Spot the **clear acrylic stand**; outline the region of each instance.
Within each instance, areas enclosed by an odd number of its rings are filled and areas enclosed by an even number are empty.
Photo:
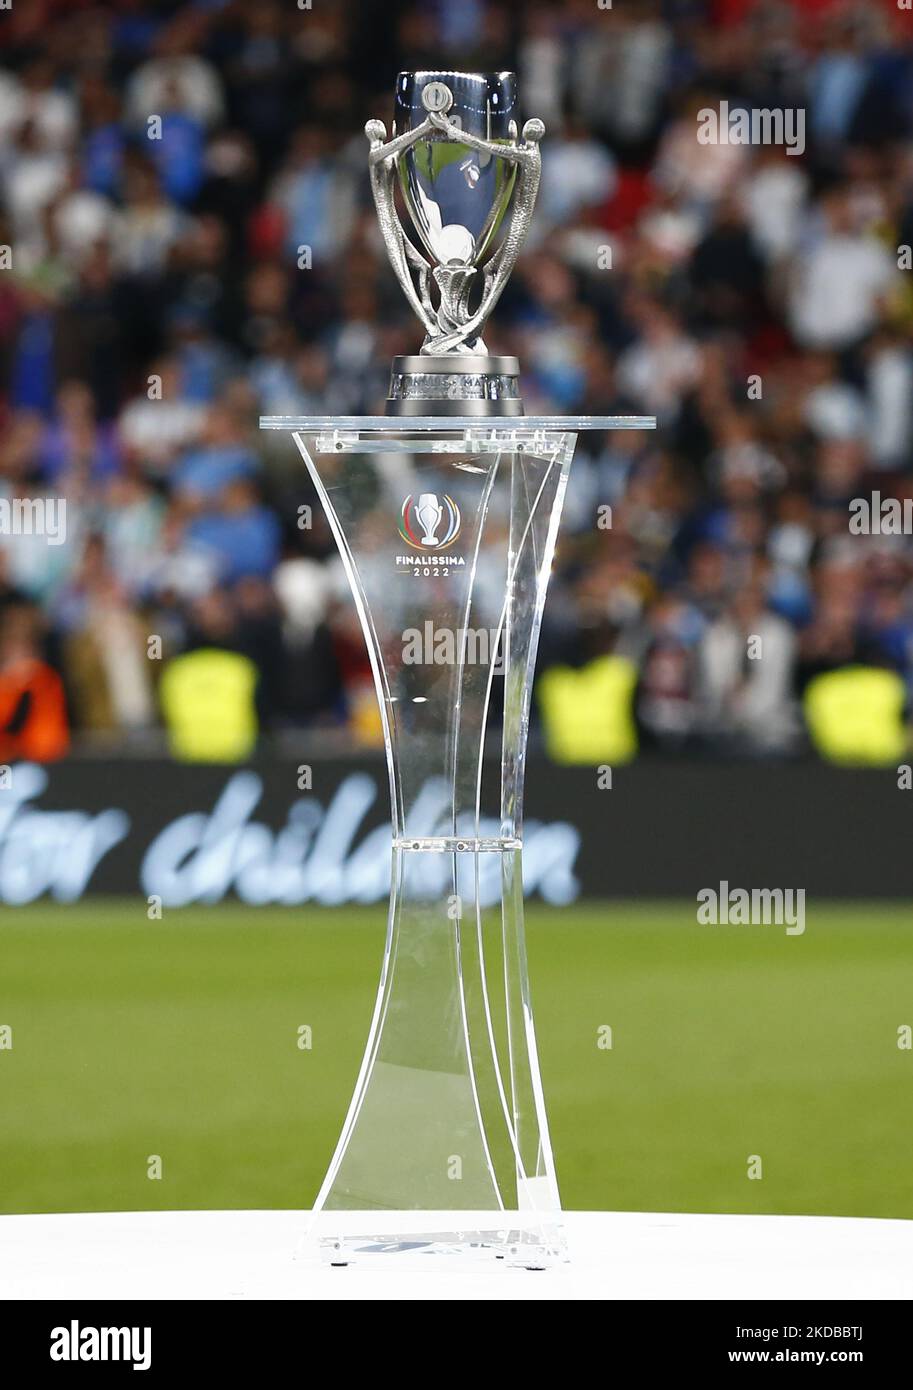
[[[369,651],[383,728],[392,803],[391,897],[376,1006],[347,1117],[314,1207],[306,1242],[332,1264],[427,1261],[427,1255],[493,1259],[537,1269],[565,1257],[561,1210],[536,1048],[524,940],[522,871],[523,781],[531,689],[539,631],[569,468],[579,430],[648,429],[654,420],[642,417],[524,418],[265,418],[260,426],[291,432],[318,492],[340,551]],[[483,786],[483,748],[499,713],[502,727],[499,785]]]

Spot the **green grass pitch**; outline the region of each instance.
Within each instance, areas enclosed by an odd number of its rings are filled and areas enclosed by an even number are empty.
[[[563,1202],[573,1208],[913,1217],[913,1052],[898,1046],[898,1029],[913,1023],[910,907],[808,904],[806,934],[787,938],[782,927],[698,925],[693,902],[653,904],[608,903],[553,910],[530,906],[527,921],[531,978],[543,1073]],[[301,1208],[312,1202],[345,1114],[370,1019],[384,933],[384,909],[249,909],[236,905],[166,911],[163,921],[147,921],[144,902],[95,901],[76,906],[0,909],[0,1023],[12,1029],[12,1048],[0,1049],[0,1208],[3,1212],[171,1208]],[[146,1176],[151,1153],[162,1156],[162,1180]],[[310,1052],[296,1045],[302,1023],[314,1030]],[[763,1178],[748,1179],[749,1156],[761,1156]],[[612,1027],[612,1049],[596,1046],[602,1025]]]

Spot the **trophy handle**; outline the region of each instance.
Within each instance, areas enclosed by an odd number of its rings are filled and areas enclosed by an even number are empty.
[[[544,134],[544,122],[533,118],[524,124],[521,143],[509,145],[474,136],[438,112],[432,112],[418,127],[386,141],[386,128],[380,120],[369,120],[364,129],[370,143],[369,164],[372,191],[380,225],[391,263],[404,293],[428,334],[421,354],[458,353],[470,339],[478,336],[499,298],[514,267],[527,234],[539,186],[541,171],[540,141]],[[484,268],[483,295],[478,309],[466,322],[442,334],[442,324],[429,296],[431,267],[403,231],[395,209],[393,171],[395,157],[432,133],[494,157],[502,158],[518,166],[517,192],[504,240]],[[469,293],[468,277],[457,298],[463,304]],[[418,271],[419,287],[417,292],[410,271],[410,265]]]
[[[431,269],[430,263],[421,255],[404,233],[395,210],[393,169],[395,156],[430,133],[431,123],[429,118],[414,130],[385,142],[386,131],[383,122],[370,119],[364,128],[370,143],[369,162],[370,181],[380,228],[393,269],[408,301],[430,337],[439,330],[428,286]],[[410,265],[418,271],[419,287],[417,292],[410,271]]]

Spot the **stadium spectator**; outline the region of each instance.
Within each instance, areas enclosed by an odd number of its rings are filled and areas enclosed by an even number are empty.
[[[63,684],[57,671],[42,658],[38,638],[40,619],[34,610],[26,606],[6,605],[0,617],[0,761],[7,763],[22,759],[44,762],[58,759],[65,755],[69,746],[68,722]]]
[[[792,685],[796,638],[789,623],[768,609],[760,576],[743,586],[727,611],[714,621],[704,634],[699,649],[701,717],[714,736],[728,741],[734,751],[757,753],[788,751],[795,739],[798,726],[793,712]]]

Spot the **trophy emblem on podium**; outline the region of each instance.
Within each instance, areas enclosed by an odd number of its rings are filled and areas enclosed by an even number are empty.
[[[434,547],[437,543],[435,532],[443,516],[443,510],[438,501],[435,493],[422,493],[416,508],[416,515],[423,530],[421,541],[424,546]]]
[[[406,296],[426,331],[420,354],[394,359],[387,409],[389,415],[449,415],[522,416],[517,358],[490,355],[482,336],[488,318],[502,292],[526,238],[539,185],[542,121],[527,120],[518,139],[516,78],[511,72],[488,75],[448,72],[401,73],[396,82],[394,131],[389,142],[381,120],[367,122],[372,190],[389,257]],[[395,208],[395,188],[398,181],[416,238],[405,232]]]
[[[403,540],[416,549],[443,549],[451,545],[459,535],[461,527],[461,509],[450,495],[444,493],[439,501],[437,493],[420,493],[417,502],[411,493],[404,501],[400,517],[399,532]]]

